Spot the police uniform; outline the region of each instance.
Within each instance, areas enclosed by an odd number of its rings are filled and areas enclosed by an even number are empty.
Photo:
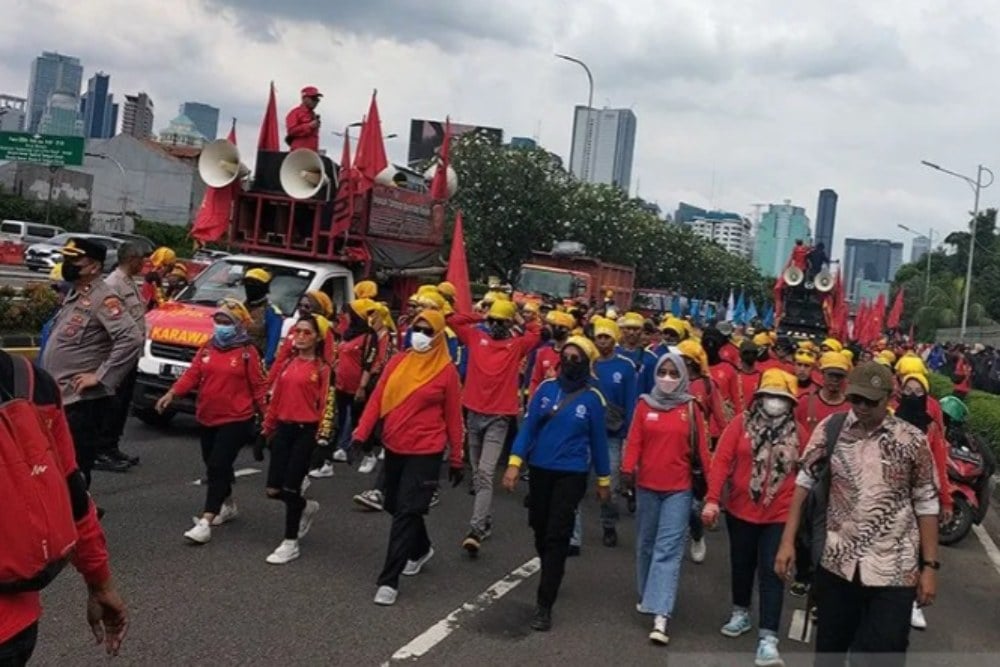
[[[136,363],[142,347],[143,335],[135,321],[128,313],[122,300],[100,277],[89,284],[72,288],[53,321],[52,331],[39,365],[53,376],[60,388],[67,418],[76,448],[78,464],[89,483],[93,462],[103,437],[104,415],[111,407],[115,391]],[[101,246],[81,240],[72,240],[63,251],[68,258],[85,256],[103,262],[107,251]],[[83,373],[95,373],[100,383],[78,394],[73,388],[73,377]]]
[[[107,445],[108,450],[100,453],[110,455],[112,460],[109,462],[99,459],[94,467],[99,469],[123,470],[122,461],[131,464],[138,463],[138,457],[130,457],[120,451],[120,442],[126,424],[137,375],[137,363],[135,363],[116,390],[114,409],[107,414],[106,439],[102,444]],[[134,278],[118,267],[105,279],[105,283],[121,300],[126,312],[136,323],[143,337],[145,336],[145,322],[146,306],[138,286]]]

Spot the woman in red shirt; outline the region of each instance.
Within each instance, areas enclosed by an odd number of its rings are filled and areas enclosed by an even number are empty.
[[[201,426],[201,450],[207,473],[206,501],[200,518],[196,518],[194,527],[184,533],[185,538],[196,544],[206,544],[211,538],[211,525],[220,525],[236,517],[237,507],[231,497],[234,477],[233,464],[241,448],[251,440],[254,431],[255,415],[264,413],[266,380],[261,359],[247,331],[251,317],[245,306],[235,299],[225,299],[214,315],[214,332],[212,337],[196,354],[190,367],[157,402],[156,410],[163,413],[174,399],[197,389],[196,418]]]
[[[622,484],[627,488],[635,488],[637,501],[636,523],[638,612],[654,615],[654,624],[649,638],[663,646],[669,642],[667,624],[673,612],[692,503],[695,498],[695,477],[708,469],[710,459],[707,426],[689,391],[688,371],[680,354],[668,353],[658,359],[654,372],[654,385],[650,393],[642,395],[633,416],[621,469]]]
[[[331,367],[325,359],[324,346],[329,328],[328,320],[318,315],[308,315],[300,318],[292,329],[293,350],[282,366],[272,369],[272,395],[263,424],[263,434],[268,439],[271,453],[266,492],[269,497],[283,500],[286,507],[284,540],[266,560],[272,564],[284,564],[299,557],[299,540],[309,531],[319,506],[318,502],[304,499],[301,490],[316,444],[328,446],[334,413],[334,396]]]
[[[764,371],[750,408],[730,422],[720,440],[710,472],[708,492],[702,518],[706,525],[713,525],[718,520],[720,499],[724,485],[729,487],[726,518],[730,544],[731,582],[734,609],[730,619],[720,630],[726,637],[737,637],[751,630],[750,606],[755,572],[758,580],[760,603],[760,624],[756,664],[782,664],[778,652],[778,634],[784,591],[783,583],[772,567],[782,535],[795,485],[798,457],[807,440],[804,430],[797,425],[793,412],[797,399],[797,379],[792,375],[777,368]]]
[[[353,437],[356,446],[370,438],[378,422],[382,425],[381,437],[386,451],[384,464],[385,480],[384,507],[393,517],[385,563],[377,582],[378,587],[374,600],[378,605],[392,605],[396,602],[400,575],[417,575],[434,554],[423,518],[428,512],[432,496],[438,485],[442,455],[449,446],[450,471],[449,480],[456,487],[463,477],[462,453],[463,429],[460,380],[447,348],[444,316],[438,311],[426,310],[416,317],[411,327],[412,348],[390,360],[362,413]]]

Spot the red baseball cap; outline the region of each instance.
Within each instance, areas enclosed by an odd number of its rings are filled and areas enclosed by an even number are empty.
[[[322,93],[314,86],[305,86],[301,91],[301,96],[308,97],[323,97]]]

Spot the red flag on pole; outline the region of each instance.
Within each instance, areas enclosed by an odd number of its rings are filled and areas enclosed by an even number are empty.
[[[362,193],[371,188],[376,177],[389,166],[384,146],[380,118],[376,100],[377,89],[372,96],[368,113],[363,124],[358,142],[354,167],[360,176],[357,186],[357,192]]]
[[[867,324],[870,318],[869,315],[867,302],[862,299],[859,303],[855,313],[853,332],[853,337],[860,345],[867,345]]]
[[[464,234],[462,216],[460,210],[456,215],[453,235],[446,276],[446,280],[454,285],[456,292],[456,311],[462,313],[472,313],[472,300],[464,242]]]
[[[903,312],[904,302],[904,298],[903,288],[901,287],[897,292],[895,299],[886,320],[886,327],[889,329],[898,329]]]
[[[220,188],[207,187],[200,207],[197,213],[189,235],[196,241],[196,248],[209,242],[216,241],[224,235],[228,227],[231,216],[232,206],[236,196],[237,190],[241,185],[238,177],[234,182],[227,186]],[[235,146],[237,142],[235,130],[236,121],[234,117],[227,140]]]
[[[879,293],[878,297],[876,301],[873,316],[873,334],[872,339],[874,340],[881,337],[884,332],[886,309],[886,298],[884,293]]]
[[[342,154],[339,172],[339,186],[334,200],[333,215],[332,236],[336,237],[348,231],[354,214],[354,201],[356,181],[356,173],[351,164],[351,154],[349,128],[345,128]]]
[[[451,135],[450,122],[450,118],[446,118],[444,135],[440,149],[440,159],[435,170],[430,187],[430,194],[433,199],[442,201],[448,199],[447,174],[450,162],[449,156]]]
[[[269,99],[260,130],[257,151],[280,151],[280,140],[275,90],[273,80],[270,85]]]

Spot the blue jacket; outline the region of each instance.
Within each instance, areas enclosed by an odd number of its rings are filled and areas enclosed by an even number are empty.
[[[526,460],[530,465],[549,470],[585,473],[593,467],[601,482],[606,483],[611,471],[605,421],[605,400],[595,387],[589,387],[574,398],[571,404],[555,414],[564,395],[557,380],[547,380],[539,385],[529,404],[525,417],[511,449],[511,463],[517,465]]]
[[[619,344],[616,348],[616,353],[627,358],[633,362],[637,371],[641,371],[646,350],[641,347],[631,350],[626,349]]]
[[[608,359],[599,359],[595,362],[594,367],[597,378],[597,386],[607,403],[615,405],[623,411],[624,415],[623,427],[615,432],[609,432],[610,436],[622,438],[627,434],[630,426],[632,414],[637,400],[638,376],[635,364],[628,358],[620,354]]]
[[[282,338],[282,327],[284,318],[276,306],[269,304],[265,310],[265,318],[266,346],[263,354],[265,366],[269,368],[274,362],[278,347]]]

